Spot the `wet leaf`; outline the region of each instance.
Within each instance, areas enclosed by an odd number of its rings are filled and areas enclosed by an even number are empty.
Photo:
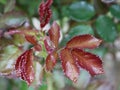
[[[50,7],[53,2],[53,0],[47,0],[45,3],[43,0],[39,7],[39,11],[40,21],[40,25],[42,29],[50,20],[52,13],[51,9],[50,8]]]
[[[51,53],[47,56],[46,61],[46,69],[47,71],[51,71],[54,67],[56,64],[57,58],[58,60],[58,55],[56,51],[55,51]]]
[[[79,68],[77,66],[75,61],[72,56],[71,51],[71,50],[67,48],[63,48],[65,49],[62,49],[60,53],[60,57],[62,65],[63,70],[66,76],[74,82],[76,82],[78,78],[79,74]]]
[[[73,49],[71,52],[74,58],[74,61],[75,59],[80,66],[88,71],[89,71],[89,72],[92,76],[95,75],[99,74],[103,74],[104,71],[103,70],[102,62],[100,58],[97,56],[88,52],[82,51],[84,50],[77,49]]]
[[[37,51],[41,51],[42,50],[42,46],[39,44],[38,44],[34,46],[34,49]]]
[[[49,53],[53,52],[55,49],[55,48],[49,37],[46,37],[44,41],[44,44],[47,51]]]
[[[26,51],[21,55],[19,56],[16,62],[15,67],[17,76],[26,81],[28,85],[30,85],[34,79],[34,75],[33,66],[33,50],[31,49]]]
[[[77,35],[90,34],[92,34],[93,36],[94,32],[91,26],[89,25],[79,25],[74,27],[68,32],[68,36],[69,34],[72,38],[73,37]]]
[[[116,38],[117,36],[116,27],[114,23],[111,18],[110,18],[106,16],[102,15],[100,16],[96,19],[95,26],[97,32],[100,36],[101,38],[107,42],[113,42]]]
[[[100,40],[91,35],[87,34],[86,35],[82,35],[76,36],[70,40],[67,44],[67,48],[82,48],[80,49],[89,48],[90,49],[95,48],[99,46],[102,40]]]
[[[69,14],[72,19],[76,21],[86,21],[92,18],[95,14],[95,10],[93,6],[84,1],[79,1],[81,2],[76,2],[70,5],[69,10]]]
[[[110,7],[110,11],[113,16],[120,20],[120,5],[119,5],[115,4],[117,5],[113,5]]]
[[[60,36],[60,29],[59,25],[55,22],[53,22],[52,26],[48,32],[49,34],[50,39],[53,43],[56,48],[58,47],[59,40]]]
[[[36,29],[31,28],[27,27],[28,28],[24,27],[20,27],[22,28],[14,29],[10,29],[10,30],[5,32],[6,35],[10,35],[19,34],[24,35],[26,39],[27,40],[32,43],[36,43],[35,44],[37,43],[36,37],[35,37],[38,32]],[[21,37],[22,37],[22,36],[21,35]]]
[[[29,35],[25,35],[26,40],[32,44],[35,45],[37,44],[37,40],[36,40],[35,36]]]
[[[80,25],[76,26],[70,29],[70,30],[66,36],[65,34],[65,36],[62,40],[61,45],[64,46],[65,46],[68,41],[72,38],[78,35],[89,34],[95,35],[94,34],[94,32],[91,26],[87,25]]]

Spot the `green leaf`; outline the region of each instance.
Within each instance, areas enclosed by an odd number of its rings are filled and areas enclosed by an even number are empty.
[[[110,7],[110,11],[113,16],[119,19],[120,19],[120,5],[115,4],[117,5],[113,5]]]
[[[25,13],[26,11],[29,16],[38,15],[38,7],[40,3],[42,0],[17,0],[15,1],[19,4],[19,8],[25,11]]]
[[[97,55],[101,57],[101,58],[104,57],[105,53],[107,52],[106,48],[102,47],[100,47],[93,50],[89,49],[85,50],[87,51]]]
[[[4,10],[3,11],[4,5],[0,3],[0,16],[1,16]]]
[[[74,27],[69,31],[68,35],[69,33],[70,37],[73,37],[77,35],[88,34],[92,34],[93,36],[94,33],[92,27],[88,25],[79,25]]]
[[[80,2],[76,2],[70,5],[69,10],[69,14],[72,19],[76,21],[85,21],[89,20],[95,15],[95,11],[94,7],[90,4],[86,3],[88,2],[81,1]]]
[[[59,14],[57,9],[56,8],[52,8],[52,20],[57,20],[59,18]]]
[[[92,34],[93,36],[94,32],[91,26],[87,25],[79,25],[74,27],[68,32],[68,36],[67,34],[61,43],[62,46],[66,44],[66,42],[67,42],[72,38],[75,36],[79,35],[88,34]]]
[[[66,5],[62,7],[61,10],[61,11],[65,13],[60,13],[62,14],[62,18],[63,17],[69,16],[69,13],[68,8],[70,8]]]
[[[101,38],[107,42],[113,42],[116,38],[117,36],[116,27],[113,21],[111,21],[113,20],[109,18],[109,17],[101,15],[101,16],[98,17],[95,23],[95,27],[97,32],[100,36]]]
[[[47,90],[47,85],[46,84],[42,84],[39,88],[38,90]]]
[[[117,23],[117,30],[120,34],[120,23]]]
[[[19,89],[22,90],[28,90],[28,87],[25,81],[21,81],[20,84],[20,85]]]
[[[7,0],[0,0],[0,3],[5,4],[7,3]]]

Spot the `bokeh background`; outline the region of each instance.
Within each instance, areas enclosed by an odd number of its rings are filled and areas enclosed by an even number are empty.
[[[103,65],[105,72],[103,75],[98,75],[94,77],[91,77],[87,71],[83,70],[81,70],[78,82],[74,83],[65,77],[63,72],[60,67],[59,62],[53,71],[52,78],[49,79],[50,86],[46,83],[45,79],[40,86],[32,86],[28,87],[26,83],[23,81],[19,79],[14,79],[6,78],[2,76],[0,78],[0,90],[120,90],[120,1],[118,0],[54,0],[54,2],[51,7],[53,12],[52,18],[50,22],[51,23],[55,20],[60,25],[61,29],[61,33],[62,37],[61,36],[60,46],[63,47],[69,39],[77,35],[87,34],[91,34],[103,40],[101,46],[96,49],[92,50],[86,50],[95,54],[96,54],[102,58],[103,64]],[[0,0],[0,32],[4,32],[9,28],[13,26],[18,27],[16,28],[27,26],[33,27],[39,30],[40,28],[39,23],[39,17],[38,10],[40,3],[43,0]],[[17,35],[18,36],[14,36],[12,39],[8,39],[11,38],[9,36],[5,36],[0,38],[0,72],[3,72],[8,63],[11,63],[10,60],[13,54],[15,53],[16,49],[14,46],[8,46],[11,42],[15,44],[15,45],[19,45],[24,43],[24,41],[21,36]],[[7,70],[7,72],[9,71],[11,70]],[[5,50],[2,49],[4,48]],[[47,88],[50,87],[52,88]]]

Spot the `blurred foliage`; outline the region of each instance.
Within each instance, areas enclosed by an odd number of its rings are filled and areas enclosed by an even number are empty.
[[[115,57],[115,53],[116,49],[114,45],[114,44],[118,38],[120,38],[120,3],[119,1],[115,2],[115,0],[111,0],[111,1],[112,2],[106,2],[103,0],[54,0],[52,7],[53,14],[51,22],[55,20],[61,25],[61,30],[62,35],[60,43],[61,46],[65,45],[68,40],[77,35],[86,34],[92,34],[99,38],[103,40],[101,47],[94,50],[89,50],[89,51],[98,55],[105,60],[102,62],[109,62],[111,61],[106,61],[110,58],[104,59],[104,56],[108,53],[112,53],[114,58],[113,59],[116,64],[117,62]],[[39,19],[38,12],[39,5],[42,0],[0,0],[0,33],[12,28],[20,28],[25,25],[24,24],[24,23],[29,22],[30,26],[34,26],[35,27],[32,21],[33,17]],[[80,79],[77,84],[73,84],[70,80],[66,79],[62,73],[61,69],[59,69],[59,62],[55,69],[57,70],[53,72],[52,81],[50,78],[54,90],[120,90],[120,87],[119,89],[116,87],[119,87],[120,81],[115,82],[119,84],[115,86],[117,89],[109,89],[110,86],[111,88],[111,81],[108,80],[109,75],[98,76],[94,77],[90,77],[88,73],[83,70],[80,75]],[[12,59],[16,60],[16,56],[20,55],[21,51],[17,48],[15,47],[20,46],[24,46],[25,40],[21,37],[23,36],[19,35],[8,36],[7,35],[1,38],[0,39],[0,71],[4,68],[5,68],[9,67],[4,63],[9,61]],[[26,83],[17,79],[10,79],[0,78],[0,90],[47,90],[47,82],[43,81],[41,86],[35,87],[28,87]],[[10,71],[7,68],[6,71],[3,70],[4,73]],[[14,64],[14,62],[10,62],[10,64]],[[120,48],[117,48],[119,52]],[[113,87],[115,83],[112,83]],[[120,39],[119,41],[118,43],[120,43]],[[109,67],[107,70],[109,71]],[[108,1],[110,1],[110,0],[105,0]]]
[[[88,2],[80,1],[82,2],[77,2],[70,5],[69,8],[69,14],[70,18],[71,18],[76,21],[86,21],[90,19],[95,15],[95,11],[94,7],[90,4],[86,3]],[[78,13],[78,11],[79,11],[79,12]]]
[[[112,19],[106,16],[100,16],[96,19],[95,26],[96,27],[96,30],[103,40],[105,40],[106,42],[113,42],[116,38],[117,37],[116,26],[115,26],[115,23],[112,21]],[[109,32],[109,33],[108,33]],[[108,35],[107,34],[108,34]]]
[[[118,19],[120,19],[120,5],[114,4],[116,5],[111,5],[110,10],[111,14]]]

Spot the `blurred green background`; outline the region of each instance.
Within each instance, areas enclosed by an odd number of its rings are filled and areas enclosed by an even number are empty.
[[[61,47],[65,45],[68,40],[77,35],[87,34],[91,34],[103,40],[103,42],[101,46],[96,49],[92,50],[86,50],[88,51],[98,55],[102,58],[103,62],[103,66],[105,71],[105,75],[100,75],[93,77],[91,77],[87,71],[83,70],[81,70],[78,82],[74,83],[65,77],[61,69],[59,69],[59,62],[58,64],[53,72],[52,76],[52,80],[50,77],[50,82],[52,90],[120,90],[120,1],[118,0],[54,0],[54,2],[52,6],[51,6],[53,13],[52,18],[50,22],[51,23],[55,20],[58,22],[61,28],[62,37],[61,38],[60,45]],[[39,29],[39,19],[38,10],[40,3],[43,0],[0,0],[0,29],[6,30],[12,26],[19,27],[24,24],[24,20],[25,21],[32,27]],[[19,79],[8,79],[4,77],[0,77],[0,90],[51,90],[48,86],[48,85],[44,79],[42,83],[40,86],[32,86],[28,87],[26,83],[23,81]],[[0,39],[0,62],[2,67],[3,61],[1,59],[3,53],[2,49],[3,47],[7,47],[8,53],[5,53],[6,57],[12,54],[9,53],[9,48],[8,48],[4,42],[8,41],[10,41],[5,38]],[[18,45],[24,42],[24,40],[20,39],[19,36],[15,36],[14,40],[11,41],[17,45]],[[15,51],[13,46],[11,51]],[[13,12],[17,10],[17,13]],[[1,66],[1,70],[0,71],[3,71]]]

